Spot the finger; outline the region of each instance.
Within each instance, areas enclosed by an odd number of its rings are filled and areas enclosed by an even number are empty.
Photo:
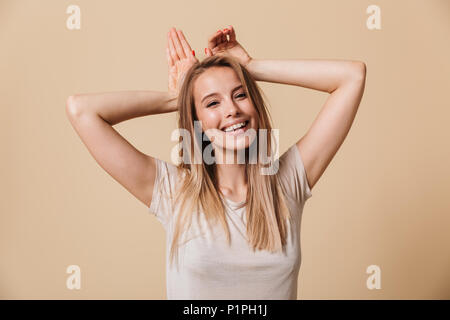
[[[182,46],[184,51],[184,54],[187,56],[194,56],[193,51],[185,37],[182,31],[180,30],[178,30],[178,35]]]
[[[236,36],[234,28],[231,25],[229,26],[228,27],[229,32],[228,33],[230,37],[230,42],[235,42],[236,40]]]
[[[172,58],[174,63],[179,60],[180,60],[180,57],[178,55],[173,42],[172,35],[172,31],[170,30],[168,34],[168,42],[170,55]]]
[[[228,28],[224,28],[222,31],[223,35],[224,33],[225,40],[226,42],[230,41],[228,39],[228,37],[230,30]]]
[[[213,55],[211,49],[207,48],[205,48],[205,53],[207,57],[209,57]]]
[[[216,31],[215,33],[208,38],[208,46],[211,50],[212,49],[217,46],[219,40],[220,42],[221,40],[221,38],[219,38],[220,34],[220,31]]]
[[[166,50],[166,55],[169,68],[171,68],[175,65],[174,64],[173,60],[170,54],[170,51],[167,45]]]
[[[224,35],[222,30],[218,30],[218,34],[216,40],[216,44],[215,48],[218,50],[222,50],[226,45],[227,41],[226,40],[226,36]]]
[[[228,35],[230,32],[231,31],[227,29],[229,28],[225,28],[223,29],[222,30],[223,38],[222,38],[225,43],[228,42]]]
[[[187,58],[185,54],[177,32],[175,29],[172,29],[172,40],[177,53],[180,58],[181,59]]]
[[[170,53],[169,42],[169,36],[168,38],[168,42],[167,40],[166,48],[165,53],[166,51],[166,56],[169,68],[169,69],[173,67],[174,63],[174,62],[172,58]]]
[[[225,33],[224,34],[224,30],[221,30],[221,43],[225,43],[224,44],[227,42],[227,37]]]

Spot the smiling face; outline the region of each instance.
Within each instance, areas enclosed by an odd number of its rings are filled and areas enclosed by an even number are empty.
[[[193,92],[197,117],[201,121],[202,129],[206,134],[213,144],[215,150],[219,149],[235,150],[244,149],[249,147],[253,140],[249,135],[252,130],[244,134],[242,134],[251,129],[255,130],[255,135],[258,128],[258,114],[251,100],[247,95],[239,78],[231,67],[211,67],[201,74],[196,80],[193,88]],[[229,125],[236,124],[240,125],[243,121],[245,126],[239,129],[237,126],[231,127]],[[210,139],[213,134],[214,138]]]

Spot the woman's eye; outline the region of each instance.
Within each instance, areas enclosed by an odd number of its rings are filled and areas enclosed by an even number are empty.
[[[236,98],[239,97],[244,97],[247,95],[244,93],[240,93],[242,94],[238,94],[236,97]],[[213,104],[218,104],[216,103],[218,102],[215,101],[211,102],[211,103],[206,106],[208,107],[215,105]]]

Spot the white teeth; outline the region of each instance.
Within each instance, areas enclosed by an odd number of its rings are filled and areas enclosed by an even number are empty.
[[[245,121],[240,123],[239,123],[226,128],[226,129],[223,130],[226,132],[228,132],[233,131],[244,126],[245,126],[246,122]]]

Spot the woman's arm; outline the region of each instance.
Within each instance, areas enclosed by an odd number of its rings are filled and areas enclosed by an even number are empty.
[[[349,131],[360,103],[365,88],[366,65],[359,61],[333,60],[269,60],[253,59],[237,40],[235,31],[232,25],[213,34],[208,40],[207,56],[215,55],[228,54],[237,59],[252,75],[256,80],[294,85],[331,93],[309,130],[296,144],[302,157],[309,185],[312,189],[336,153]]]
[[[67,105],[71,108],[70,112],[74,114],[85,113],[89,113],[97,115],[109,124],[112,125],[134,118],[150,115],[177,111],[177,98],[175,94],[169,92],[151,91],[122,91],[120,92],[113,92],[93,94],[80,94],[68,97]]]
[[[296,144],[303,161],[309,185],[311,190],[324,172],[347,136],[356,115],[365,88],[366,66],[363,62],[355,61],[323,60],[253,60],[246,66],[256,80],[300,86],[331,93],[308,131]]]
[[[325,92],[331,93],[346,82],[355,80],[360,81],[364,76],[365,63],[358,61],[336,60],[315,60],[311,59],[285,60],[271,60],[253,59],[247,64],[247,68],[254,78],[258,81],[272,82],[299,86]]]
[[[171,111],[176,109],[176,98],[168,93],[152,91],[126,91],[95,94],[87,94],[71,96],[67,99],[66,112],[71,124],[90,153],[96,161],[106,172],[139,200],[148,207],[151,203],[156,172],[156,163],[154,158],[139,151],[114,129],[113,125],[132,118]]]
[[[80,94],[68,97],[66,105],[66,113],[72,125],[92,156],[103,169],[138,199],[148,207],[151,203],[156,172],[156,162],[154,158],[139,151],[114,129],[113,125],[129,119],[161,113],[176,111],[179,90],[184,75],[196,60],[190,47],[181,31],[176,32],[172,27],[168,34],[167,51],[167,58],[169,69],[169,79],[168,92],[150,91],[128,91],[92,94]]]

